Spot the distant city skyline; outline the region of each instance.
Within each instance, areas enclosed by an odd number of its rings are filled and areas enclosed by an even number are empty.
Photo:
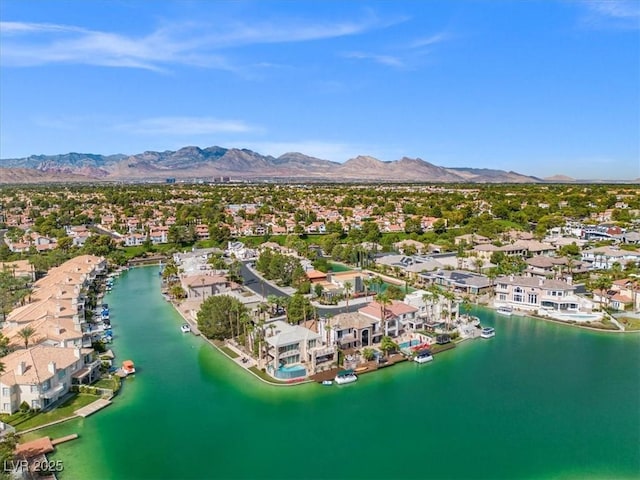
[[[293,151],[340,163],[362,154],[386,161],[417,157],[443,167],[494,168],[542,177],[561,174],[580,179],[634,179],[640,177],[640,2],[632,0],[482,1],[412,1],[294,2],[254,1],[98,1],[92,2],[3,0],[0,27],[0,159],[73,152],[107,154],[175,150],[185,146],[243,148],[274,156]]]

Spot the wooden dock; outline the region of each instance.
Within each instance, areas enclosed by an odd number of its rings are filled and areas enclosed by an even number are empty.
[[[62,443],[77,439],[78,438],[78,434],[71,434],[57,439],[53,439],[52,438],[51,443],[54,447]]]
[[[379,364],[375,361],[370,361],[360,365],[354,370],[357,376],[376,371],[379,369],[388,367],[408,360],[406,357],[400,354],[393,354],[388,357],[384,363]],[[326,380],[334,380],[335,377],[339,372],[344,370],[344,368],[334,368],[318,373],[309,377],[311,380],[320,383]]]
[[[103,399],[99,399],[94,402],[79,409],[74,412],[77,415],[84,418],[89,416],[94,413],[111,404],[111,400]]]

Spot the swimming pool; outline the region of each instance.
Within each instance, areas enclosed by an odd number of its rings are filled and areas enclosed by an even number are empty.
[[[301,365],[281,365],[275,373],[275,378],[286,379],[298,378],[306,376],[307,372],[305,367]]]
[[[412,339],[412,340],[405,342],[400,343],[399,346],[402,349],[408,348],[419,345],[421,342],[417,339]]]

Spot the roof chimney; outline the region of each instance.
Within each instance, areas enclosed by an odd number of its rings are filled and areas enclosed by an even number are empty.
[[[52,361],[48,363],[48,371],[53,374],[57,373],[56,372],[56,363]]]
[[[20,361],[22,362],[19,362],[15,369],[16,376],[17,375],[24,375],[24,374],[26,370],[26,364],[24,361]]]
[[[81,357],[81,349],[79,348],[74,348],[74,356],[78,359],[82,358]]]

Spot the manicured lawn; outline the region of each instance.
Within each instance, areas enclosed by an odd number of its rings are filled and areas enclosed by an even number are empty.
[[[240,355],[231,349],[225,346],[221,346],[220,349],[222,351],[227,355],[232,358],[238,358],[239,356]]]
[[[91,385],[93,387],[109,389],[114,390],[116,387],[115,380],[112,378],[101,378],[99,381]]]
[[[17,423],[10,423],[19,431],[25,430],[66,418],[71,417],[74,413],[74,411],[99,399],[101,397],[87,394],[78,394],[56,408],[45,413],[39,413]]]
[[[631,317],[621,317],[617,320],[622,324],[623,324],[626,330],[640,330],[640,319]]]

